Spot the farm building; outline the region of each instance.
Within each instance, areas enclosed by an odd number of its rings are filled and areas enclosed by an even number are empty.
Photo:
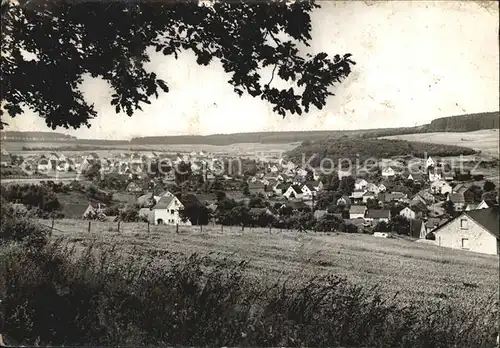
[[[499,211],[497,207],[483,209],[464,212],[456,218],[451,220],[434,231],[436,238],[436,244],[440,246],[477,252],[487,254],[498,255],[500,246],[499,239]]]

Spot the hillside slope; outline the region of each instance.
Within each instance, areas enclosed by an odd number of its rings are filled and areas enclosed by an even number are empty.
[[[447,132],[417,133],[384,137],[384,139],[391,139],[411,141],[430,143],[461,146],[466,146],[478,151],[485,155],[490,155],[499,158],[499,129],[487,129],[470,132]]]
[[[411,155],[422,158],[427,154],[429,156],[454,156],[462,154],[465,155],[475,154],[474,150],[466,147],[418,142],[411,142],[402,140],[382,139],[363,139],[363,140],[345,137],[339,139],[331,138],[320,141],[312,142],[308,141],[294,149],[286,153],[286,157],[294,163],[298,164],[302,163],[304,155],[307,161],[315,154],[315,158],[309,162],[312,166],[318,166],[323,158],[327,158],[333,161],[337,167],[339,160],[346,159],[354,161],[358,158],[361,163],[369,158],[378,160],[384,158],[389,158],[395,156],[402,156]]]

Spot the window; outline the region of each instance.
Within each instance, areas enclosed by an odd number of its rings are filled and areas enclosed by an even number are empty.
[[[461,229],[468,229],[468,223],[467,219],[461,219],[460,221],[460,225]]]
[[[466,238],[462,238],[462,248],[465,249],[469,249],[469,240]]]

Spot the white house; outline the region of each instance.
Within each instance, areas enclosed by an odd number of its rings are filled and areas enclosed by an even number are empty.
[[[406,207],[400,211],[399,214],[399,215],[404,217],[408,219],[416,219],[418,214],[416,210],[417,209],[413,207],[413,209],[409,207]]]
[[[170,225],[185,224],[182,220],[180,214],[180,210],[184,208],[183,204],[174,196],[167,195],[162,197],[161,197],[157,204],[153,207],[154,213],[154,218],[155,224],[161,225],[166,224]]]
[[[383,168],[382,171],[381,175],[384,177],[388,178],[389,177],[393,177],[395,174],[395,172],[392,167],[385,167],[387,168]]]
[[[428,157],[426,161],[426,168],[433,167],[435,166],[435,164],[434,160],[430,157]]]
[[[495,202],[490,200],[482,200],[476,208],[477,209],[484,209],[491,208],[498,205],[499,204],[495,204]]]
[[[433,194],[440,194],[445,195],[450,193],[453,191],[451,185],[445,181],[443,180],[436,180],[436,181],[431,182],[430,189]]]
[[[301,188],[302,193],[302,197],[306,199],[312,199],[312,197],[316,195],[316,190],[313,185],[309,184],[304,184]]]
[[[433,182],[442,179],[442,173],[440,170],[432,169],[431,171],[430,169],[428,173],[429,181]]]
[[[384,192],[388,189],[387,188],[382,182],[378,187],[379,192]]]
[[[297,185],[290,185],[283,195],[284,196],[288,199],[293,198],[302,198],[302,189]]]
[[[37,166],[37,171],[40,173],[45,173],[49,172],[52,168],[51,162],[46,158],[43,158],[39,160]]]
[[[378,195],[380,191],[379,188],[379,186],[375,184],[371,183],[370,183],[366,186],[366,190],[370,192],[372,192],[376,195]]]
[[[368,183],[365,179],[356,179],[355,184],[355,190],[356,190],[360,191],[365,189],[367,187]]]
[[[468,211],[464,212],[456,218],[449,221],[434,231],[436,245],[450,248],[466,250],[485,254],[498,255],[500,247],[499,238],[499,212],[497,207]]]

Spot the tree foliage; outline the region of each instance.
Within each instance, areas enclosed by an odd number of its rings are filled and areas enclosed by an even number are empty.
[[[22,106],[26,106],[39,114],[51,128],[89,126],[89,120],[97,116],[94,106],[89,104],[79,88],[86,76],[101,78],[108,83],[112,90],[111,102],[117,113],[123,111],[130,116],[162,91],[167,93],[170,88],[167,82],[159,78],[155,72],[146,70],[145,63],[149,63],[154,52],[177,58],[182,51],[194,52],[197,64],[206,66],[215,61],[220,62],[235,92],[240,96],[245,93],[271,103],[274,111],[285,117],[287,112],[301,114],[309,111],[311,106],[322,109],[328,96],[334,94],[328,89],[348,76],[354,63],[347,54],[330,57],[325,53],[300,55],[299,46],[308,46],[311,39],[311,11],[319,6],[312,1],[298,1],[291,3],[282,0],[252,1],[217,1],[205,6],[197,0],[162,1],[151,0],[135,1],[94,1],[76,2],[37,0],[2,1],[2,48],[1,65],[3,85],[0,96],[5,109],[12,117],[23,113]],[[275,77],[288,82],[288,88],[276,88]],[[270,78],[262,70],[267,67]],[[35,56],[31,59],[25,52]]]

